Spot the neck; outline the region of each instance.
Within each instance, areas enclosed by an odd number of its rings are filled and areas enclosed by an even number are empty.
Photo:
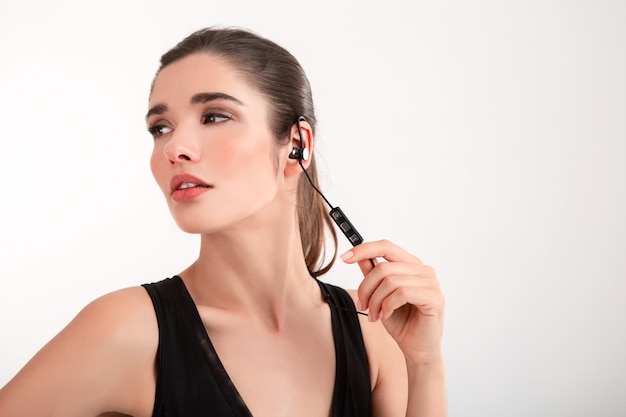
[[[296,215],[292,212],[269,216],[259,219],[248,219],[236,227],[217,233],[202,235],[200,255],[197,261],[181,274],[193,295],[197,304],[209,306],[244,314],[256,316],[276,327],[284,320],[285,315],[297,308],[319,302],[319,288],[308,272],[304,259]]]

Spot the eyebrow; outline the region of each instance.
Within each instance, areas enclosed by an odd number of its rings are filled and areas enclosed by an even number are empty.
[[[194,94],[190,100],[191,104],[201,104],[217,100],[227,100],[239,105],[244,105],[241,101],[234,97],[224,93],[218,92],[204,92],[200,93]],[[151,115],[160,115],[166,113],[168,109],[166,105],[162,104],[158,104],[150,108],[145,117],[146,121]]]

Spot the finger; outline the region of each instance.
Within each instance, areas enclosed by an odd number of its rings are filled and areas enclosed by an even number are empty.
[[[383,301],[400,288],[404,291],[413,284],[413,277],[404,275],[386,275],[379,283],[367,301],[369,310],[369,317],[370,321],[376,321],[379,317],[381,311],[383,307]]]
[[[381,313],[386,312],[390,313],[397,308],[407,303],[412,304],[418,307],[422,304],[428,302],[429,298],[423,298],[427,294],[433,295],[441,293],[438,283],[430,279],[417,279],[412,275],[392,275],[384,277],[369,299],[369,316],[375,321]],[[393,297],[389,300],[394,303],[389,312],[389,307],[385,303],[389,297]],[[434,297],[433,302],[438,301]]]
[[[375,259],[366,259],[368,260],[364,260],[358,261],[358,264],[364,276],[365,276],[371,272],[379,262]]]
[[[381,304],[380,311],[380,318],[387,321],[397,309],[408,304],[415,306],[422,314],[429,316],[438,316],[443,310],[444,301],[441,292],[433,288],[399,287],[386,296]]]
[[[425,278],[429,278],[434,274],[432,268],[426,266],[400,262],[381,262],[365,276],[358,289],[358,298],[361,302],[361,306],[365,309],[370,305],[370,298],[382,283],[386,285],[394,285],[393,279],[384,282],[386,278],[394,276],[403,276],[407,277],[407,282],[397,283],[395,285],[417,285],[412,281],[419,281]]]
[[[422,260],[387,240],[378,240],[380,241],[366,242],[362,243],[354,247],[342,255],[341,258],[345,263],[353,263],[368,259],[383,258],[388,261],[393,262],[398,261],[422,264]]]

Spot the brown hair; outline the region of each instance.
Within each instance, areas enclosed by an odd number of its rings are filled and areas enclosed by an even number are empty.
[[[250,85],[259,90],[266,98],[270,105],[269,124],[277,145],[288,144],[291,128],[299,116],[303,116],[310,125],[315,136],[316,120],[310,84],[303,69],[293,55],[277,44],[248,30],[235,28],[214,28],[210,27],[193,32],[161,57],[158,73],[165,67],[172,63],[195,53],[208,53],[224,59],[238,71]],[[297,187],[297,216],[306,265],[313,276],[319,276],[327,272],[335,261],[337,250],[337,236],[332,222],[322,199],[308,182],[305,175],[301,175]],[[325,227],[330,230],[334,244],[333,258],[324,266],[326,248],[325,235]],[[319,188],[315,158],[311,155],[307,172],[317,188]]]

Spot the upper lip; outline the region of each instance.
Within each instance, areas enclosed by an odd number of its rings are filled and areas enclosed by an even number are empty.
[[[170,182],[171,193],[172,192],[176,191],[182,184],[186,183],[190,183],[201,186],[212,187],[211,185],[196,177],[190,174],[184,173],[182,174],[178,174],[173,176]]]

